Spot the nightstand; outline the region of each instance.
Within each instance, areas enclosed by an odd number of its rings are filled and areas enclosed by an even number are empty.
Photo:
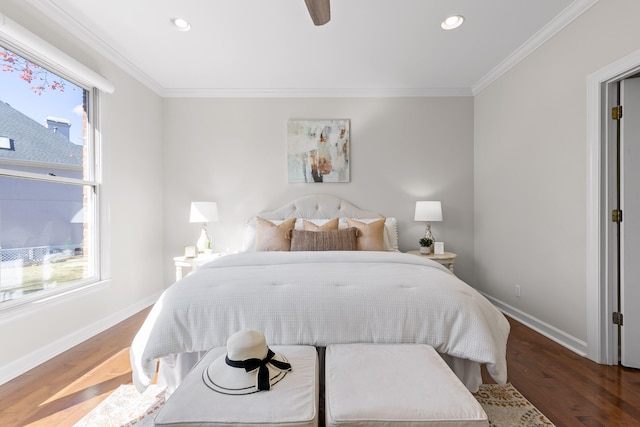
[[[224,255],[223,253],[214,253],[206,255],[201,254],[196,257],[192,257],[178,256],[173,258],[175,264],[176,270],[176,281],[183,278],[183,268],[187,267],[193,271],[210,261]]]
[[[443,254],[433,254],[425,255],[421,254],[419,250],[407,251],[408,255],[409,254],[425,257],[429,259],[437,262],[447,267],[453,274],[454,270],[454,265],[457,254],[450,252],[446,252]]]

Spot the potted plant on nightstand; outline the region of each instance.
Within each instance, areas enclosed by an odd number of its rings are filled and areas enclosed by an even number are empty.
[[[421,254],[428,255],[431,251],[431,247],[433,243],[433,240],[429,238],[425,237],[424,237],[419,240]]]
[[[212,243],[210,239],[205,242],[205,243],[204,251],[202,252],[206,255],[209,255],[213,253]]]

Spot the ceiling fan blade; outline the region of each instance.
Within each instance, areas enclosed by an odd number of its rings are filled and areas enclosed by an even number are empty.
[[[313,23],[317,26],[323,25],[330,21],[330,0],[305,0],[306,5],[311,16]]]

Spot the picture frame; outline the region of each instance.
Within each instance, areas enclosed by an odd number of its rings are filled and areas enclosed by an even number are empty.
[[[443,254],[445,253],[444,246],[444,242],[435,242],[434,245],[434,254],[439,255]]]
[[[184,249],[184,256],[187,258],[193,258],[197,257],[197,250],[196,246],[185,246]]]
[[[289,183],[345,183],[350,181],[350,121],[346,119],[316,120],[306,120],[290,119],[287,124],[287,167]]]

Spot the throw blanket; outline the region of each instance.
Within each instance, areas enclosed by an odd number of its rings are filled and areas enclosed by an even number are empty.
[[[438,352],[485,364],[493,378],[502,385],[507,381],[506,350],[509,325],[504,315],[480,294],[437,263],[414,255],[391,252],[255,252],[230,255],[214,260],[171,286],[163,293],[134,339],[130,351],[134,383],[140,392],[145,390],[154,378],[157,358],[185,352],[203,351],[226,345],[227,337],[244,327],[262,331],[270,345],[302,345],[325,346],[332,344],[365,342],[374,343],[423,343],[433,346]]]

